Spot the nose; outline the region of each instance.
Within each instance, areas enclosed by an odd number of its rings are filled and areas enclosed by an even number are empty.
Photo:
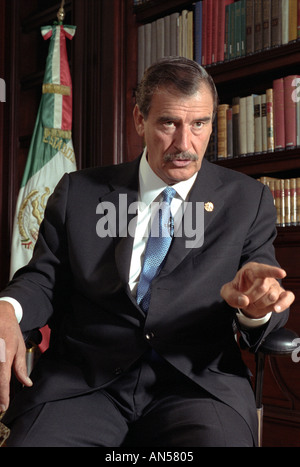
[[[191,146],[191,133],[189,128],[185,126],[180,126],[182,127],[177,128],[176,133],[174,144],[176,148],[179,152],[184,152],[189,150]]]

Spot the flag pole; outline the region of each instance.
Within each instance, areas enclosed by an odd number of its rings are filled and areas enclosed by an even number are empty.
[[[62,25],[63,23],[63,21],[65,17],[65,9],[64,11],[65,0],[62,0],[61,5],[57,13],[57,16],[59,24]]]

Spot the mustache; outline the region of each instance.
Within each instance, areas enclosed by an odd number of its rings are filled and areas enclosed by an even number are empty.
[[[198,161],[199,158],[197,154],[189,152],[190,151],[187,151],[183,152],[174,154],[170,153],[169,154],[165,154],[163,158],[164,162],[171,162],[175,160],[183,160]]]

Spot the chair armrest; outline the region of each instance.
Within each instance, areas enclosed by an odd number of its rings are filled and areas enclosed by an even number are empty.
[[[294,340],[298,338],[298,334],[291,330],[285,328],[281,328],[275,331],[274,331],[267,336],[259,347],[258,351],[266,355],[286,355],[290,354],[297,348],[297,344]]]

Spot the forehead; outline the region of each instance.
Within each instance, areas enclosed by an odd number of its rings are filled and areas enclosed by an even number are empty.
[[[153,95],[149,115],[171,115],[183,112],[194,113],[204,113],[211,116],[213,113],[213,98],[211,93],[207,86],[202,85],[197,92],[192,95],[188,96],[181,93],[174,88],[159,88]]]

